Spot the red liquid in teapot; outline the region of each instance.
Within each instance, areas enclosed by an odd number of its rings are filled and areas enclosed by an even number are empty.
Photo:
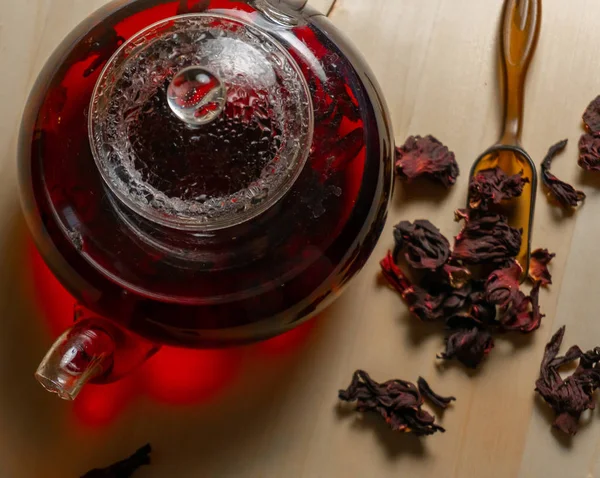
[[[309,84],[315,115],[315,127],[310,154],[302,173],[284,197],[260,216],[230,228],[201,234],[171,229],[154,224],[131,211],[117,200],[103,181],[93,159],[88,138],[88,110],[93,88],[103,66],[121,43],[141,29],[169,16],[217,8],[238,9],[232,14],[252,15],[255,9],[247,3],[226,0],[198,1],[154,1],[138,1],[91,18],[80,27],[81,40],[75,44],[66,41],[44,70],[30,100],[21,135],[20,165],[25,207],[38,247],[55,274],[82,304],[93,312],[111,319],[152,340],[187,346],[219,346],[264,338],[281,333],[322,309],[342,286],[365,264],[383,228],[392,179],[390,135],[376,93],[317,26],[298,26],[291,30],[305,50],[286,45]],[[180,197],[226,193],[244,186],[259,174],[264,164],[237,159],[217,147],[213,164],[197,163],[193,154],[176,161],[166,143],[151,139],[168,137],[169,123],[164,114],[147,114],[139,148],[163,148],[148,172],[149,181]],[[239,151],[251,144],[260,159],[264,130],[215,121],[207,128],[227,128],[233,149]],[[158,109],[166,107],[166,84],[164,98],[157,98]],[[103,17],[101,27],[89,28]]]

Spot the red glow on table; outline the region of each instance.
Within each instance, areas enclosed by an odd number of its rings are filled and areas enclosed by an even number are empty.
[[[92,427],[103,427],[109,425],[140,395],[145,394],[160,403],[182,406],[202,403],[215,398],[226,390],[243,371],[244,365],[265,355],[286,355],[297,351],[307,340],[314,326],[313,320],[285,334],[250,347],[213,350],[196,350],[162,346],[157,354],[128,376],[114,383],[103,385],[86,385],[73,404],[72,412],[81,424]],[[27,249],[31,268],[35,297],[51,335],[55,338],[72,326],[75,300],[64,288],[48,268],[34,245],[30,243]]]

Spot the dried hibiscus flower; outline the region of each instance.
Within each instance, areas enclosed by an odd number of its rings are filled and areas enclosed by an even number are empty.
[[[502,330],[507,331],[516,331],[524,333],[530,333],[538,329],[544,316],[540,311],[539,300],[540,283],[536,281],[529,296],[527,296],[521,292],[517,301],[511,305],[508,309],[502,311],[498,319]]]
[[[498,167],[478,171],[472,178],[469,187],[469,207],[473,209],[487,210],[491,204],[499,204],[503,201],[521,196],[525,184],[529,183],[529,179],[523,177],[522,173],[509,176]]]
[[[469,312],[470,318],[480,324],[485,324],[491,326],[496,325],[496,317],[497,313],[495,305],[488,302],[486,298],[486,281],[480,280],[470,282],[471,292],[469,298],[470,307]]]
[[[494,271],[488,278],[486,284],[486,299],[489,303],[499,307],[502,309],[509,308],[514,302],[519,301],[519,294],[521,294],[519,283],[519,279],[522,272],[521,266],[517,262],[513,262],[507,267]]]
[[[493,272],[489,277],[486,283],[486,301],[498,307],[498,322],[502,330],[518,331],[525,333],[529,333],[539,328],[543,316],[539,308],[539,296],[540,282],[536,282],[531,292],[530,296],[526,296],[519,288],[519,281],[522,271],[520,265],[515,262],[509,266]]]
[[[340,390],[338,395],[341,400],[348,402],[357,402],[357,410],[361,412],[375,412],[382,416],[394,431],[412,433],[418,436],[424,436],[433,434],[439,431],[444,432],[444,428],[436,424],[433,416],[422,408],[424,401],[424,395],[435,404],[444,408],[454,397],[443,398],[433,392],[422,378],[419,387],[412,383],[402,380],[391,380],[380,384],[372,379],[367,373],[358,369],[353,375],[352,382],[346,390]]]
[[[580,139],[579,144],[579,156],[578,163],[580,167],[587,171],[591,171],[595,172],[600,171],[600,136],[589,134],[583,134]]]
[[[432,223],[426,220],[418,220],[413,223],[404,220],[394,227],[394,237],[398,249],[406,249],[405,257],[408,263],[413,267],[417,269],[424,269],[435,270],[446,263],[450,255],[450,245],[448,241]]]
[[[542,177],[542,182],[549,193],[558,203],[564,207],[575,207],[586,198],[585,194],[581,191],[576,190],[571,185],[560,180],[550,172],[551,163],[555,156],[565,148],[567,144],[567,140],[563,140],[550,148],[541,165]]]
[[[469,294],[468,288],[445,290],[440,290],[435,293],[431,293],[422,288],[415,286],[411,286],[403,296],[405,300],[409,305],[411,313],[424,321],[430,322],[443,320],[444,318],[462,308],[468,298]]]
[[[567,434],[574,435],[578,432],[580,415],[586,410],[595,408],[594,392],[600,385],[600,348],[596,348],[586,353],[582,352],[578,346],[574,346],[569,349],[565,356],[557,357],[561,345],[564,337],[565,327],[563,326],[554,335],[546,346],[540,369],[540,376],[536,383],[536,390],[557,414],[552,426]],[[559,375],[559,368],[579,359],[579,365],[573,374],[564,379]]]
[[[138,470],[142,466],[150,464],[150,460],[151,446],[148,444],[137,451],[131,456],[106,468],[92,470],[81,477],[82,478],[128,478],[132,476],[134,472]]]
[[[552,284],[552,277],[548,269],[548,265],[556,255],[553,253],[549,253],[548,249],[537,249],[531,253],[528,275],[531,280],[535,282],[540,281],[542,286],[546,286]]]
[[[583,115],[583,120],[587,131],[593,134],[600,133],[600,96],[598,96],[589,104],[585,111]]]
[[[446,351],[437,357],[445,360],[449,360],[455,358],[467,367],[475,369],[490,352],[494,346],[494,341],[489,331],[484,328],[480,328],[479,322],[472,317],[464,315],[459,315],[449,318],[447,322],[450,333],[446,339]]]
[[[408,305],[411,313],[423,321],[430,322],[442,320],[453,313],[464,305],[469,296],[470,290],[466,287],[456,289],[442,282],[438,283],[429,283],[427,288],[414,285],[395,263],[392,253],[388,252],[387,256],[380,262],[383,275],[390,285],[396,289]]]
[[[484,280],[474,278],[466,267],[447,262],[440,268],[420,273],[418,283],[413,283],[397,264],[391,251],[381,262],[382,273],[392,287],[396,289],[407,304],[411,313],[422,321],[431,322],[445,322],[448,332],[445,352],[438,357],[447,360],[455,358],[468,367],[475,368],[490,352],[494,345],[492,331],[529,333],[539,328],[543,316],[539,307],[539,293],[541,281],[536,282],[529,297],[521,291],[519,282],[523,271],[519,264],[512,259],[520,244],[520,231],[510,230],[501,216],[489,215],[473,215],[473,212],[458,211],[457,215],[465,219],[468,224],[481,224],[474,236],[487,229],[487,234],[481,233],[483,240],[493,245],[486,256],[476,263],[481,264],[501,266]],[[519,240],[503,240],[503,235],[515,234]],[[475,262],[470,258],[466,262]]]
[[[426,177],[437,181],[449,187],[455,183],[459,173],[459,168],[454,155],[451,151],[433,136],[429,135],[425,137],[417,136],[410,136],[406,141],[404,145],[396,148],[396,171],[400,178],[410,180],[420,177]]]
[[[506,217],[494,214],[486,214],[478,216],[458,210],[456,214],[458,219],[464,219],[465,223],[462,230],[456,238],[454,250],[452,254],[453,259],[469,265],[484,264],[503,264],[515,257],[520,252],[522,231],[509,226]]]

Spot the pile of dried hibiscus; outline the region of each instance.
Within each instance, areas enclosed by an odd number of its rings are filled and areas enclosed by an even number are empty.
[[[538,249],[531,253],[527,276],[534,284],[528,296],[519,288],[524,272],[516,259],[521,248],[522,232],[512,227],[496,207],[504,201],[519,197],[528,179],[519,174],[510,176],[497,167],[478,172],[469,183],[469,207],[455,212],[456,220],[464,223],[451,249],[450,243],[433,224],[426,220],[400,222],[394,229],[395,248],[380,263],[384,278],[401,296],[414,316],[423,321],[444,323],[447,334],[445,351],[438,356],[443,359],[456,359],[468,367],[475,369],[494,347],[494,334],[508,332],[530,333],[538,328],[544,315],[539,310],[539,289],[553,282],[547,266],[555,256],[546,249]],[[564,356],[557,356],[566,330],[562,326],[547,345],[535,389],[557,414],[553,426],[562,432],[573,435],[578,431],[580,414],[595,407],[594,393],[600,386],[600,346],[584,353],[578,346],[571,347]],[[341,400],[358,402],[357,410],[378,412],[393,429],[412,432],[417,435],[427,435],[443,430],[422,407],[425,398],[430,398],[437,407],[446,408],[454,397],[445,398],[434,394],[424,380],[419,379],[418,386],[401,380],[391,380],[379,385],[361,370],[355,372],[350,388],[338,392]],[[420,178],[436,181],[450,188],[456,181],[459,169],[453,153],[433,136],[411,136],[402,147],[397,148],[396,173],[400,179],[410,181]],[[577,207],[587,196],[550,172],[552,160],[567,146],[567,139],[552,146],[541,164],[542,183],[552,202],[566,209]],[[600,171],[600,95],[584,111],[583,121],[586,131],[579,140],[579,166],[588,171]],[[559,369],[578,360],[579,364],[570,376],[562,379]]]
[[[522,231],[511,227],[497,207],[505,201],[519,197],[529,180],[520,174],[508,175],[498,167],[478,172],[470,181],[468,208],[456,210],[455,217],[464,224],[451,249],[450,243],[433,224],[426,220],[400,222],[394,229],[395,248],[380,263],[384,278],[401,296],[414,316],[423,321],[443,323],[447,332],[445,351],[438,356],[442,359],[456,359],[468,367],[475,369],[494,347],[494,334],[510,332],[530,333],[539,328],[543,315],[539,306],[539,289],[553,283],[547,266],[555,256],[546,249],[538,249],[531,253],[527,276],[534,284],[528,296],[519,288],[524,272],[516,259],[521,249]],[[600,347],[584,353],[575,345],[563,356],[557,357],[565,330],[563,326],[546,347],[535,389],[557,414],[553,426],[566,434],[575,435],[581,414],[596,405],[592,394],[600,387]],[[355,372],[349,388],[338,393],[342,401],[357,401],[357,410],[377,412],[395,430],[410,432],[420,436],[443,430],[429,413],[421,409],[426,397],[438,407],[446,408],[454,398],[437,396],[421,377],[417,385],[401,380],[391,380],[380,384],[371,379],[367,373],[359,370]],[[396,171],[400,179],[410,181],[423,177],[450,187],[456,182],[459,170],[452,152],[432,136],[410,137],[402,147],[397,148]],[[553,158],[567,146],[566,139],[551,147],[541,165],[542,182],[551,200],[563,208],[576,208],[585,198],[585,194],[552,174],[550,169]],[[587,132],[579,140],[579,166],[588,171],[600,171],[600,95],[588,107],[582,118]],[[559,373],[560,368],[577,360],[579,364],[573,374],[563,379]]]
[[[422,321],[443,323],[448,331],[445,350],[439,358],[455,359],[474,369],[494,346],[493,333],[515,331],[528,334],[538,328],[542,318],[538,302],[540,287],[552,283],[547,266],[554,256],[544,249],[533,252],[529,274],[534,284],[530,296],[521,291],[519,285],[523,271],[515,259],[521,248],[521,231],[509,226],[507,218],[493,211],[493,207],[508,199],[519,197],[528,180],[521,175],[507,176],[499,167],[480,171],[472,180],[469,187],[469,208],[456,211],[456,220],[465,222],[451,249],[450,243],[433,224],[426,220],[399,223],[394,229],[395,249],[381,261],[383,275],[409,306],[411,313]],[[348,389],[339,391],[339,398],[344,401],[357,401],[357,410],[376,412],[395,430],[413,433],[420,436],[444,431],[422,407],[426,397],[438,407],[446,408],[454,398],[436,395],[421,377],[417,386],[404,380],[391,380],[379,385],[365,371],[357,370]],[[458,167],[453,154],[434,137],[411,137],[397,151],[396,171],[401,179],[409,180],[424,177],[440,182],[448,187],[456,181]],[[406,272],[399,267],[402,261],[406,266]]]
[[[411,313],[422,321],[443,323],[447,331],[446,350],[438,356],[443,359],[456,359],[468,367],[475,368],[490,352],[494,345],[493,334],[503,332],[530,333],[538,328],[543,316],[539,307],[539,292],[541,286],[552,282],[547,266],[553,256],[546,249],[533,252],[529,273],[534,285],[529,296],[519,289],[523,271],[515,259],[521,248],[521,231],[510,226],[506,217],[493,211],[493,206],[521,195],[528,180],[519,174],[508,176],[499,167],[480,171],[472,179],[469,186],[469,205],[467,209],[455,211],[456,219],[463,222],[463,228],[456,238],[452,250],[449,242],[432,223],[426,220],[399,223],[394,229],[395,249],[381,261],[382,274],[409,306]],[[407,265],[402,271],[400,263]]]

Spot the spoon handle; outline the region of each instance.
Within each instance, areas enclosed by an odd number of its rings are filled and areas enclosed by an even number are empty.
[[[523,120],[523,112],[525,81],[528,68],[536,48],[541,26],[541,0],[505,0],[501,26],[500,51],[502,70],[502,85],[504,101],[504,129],[501,139],[501,144],[514,145],[519,145]]]

